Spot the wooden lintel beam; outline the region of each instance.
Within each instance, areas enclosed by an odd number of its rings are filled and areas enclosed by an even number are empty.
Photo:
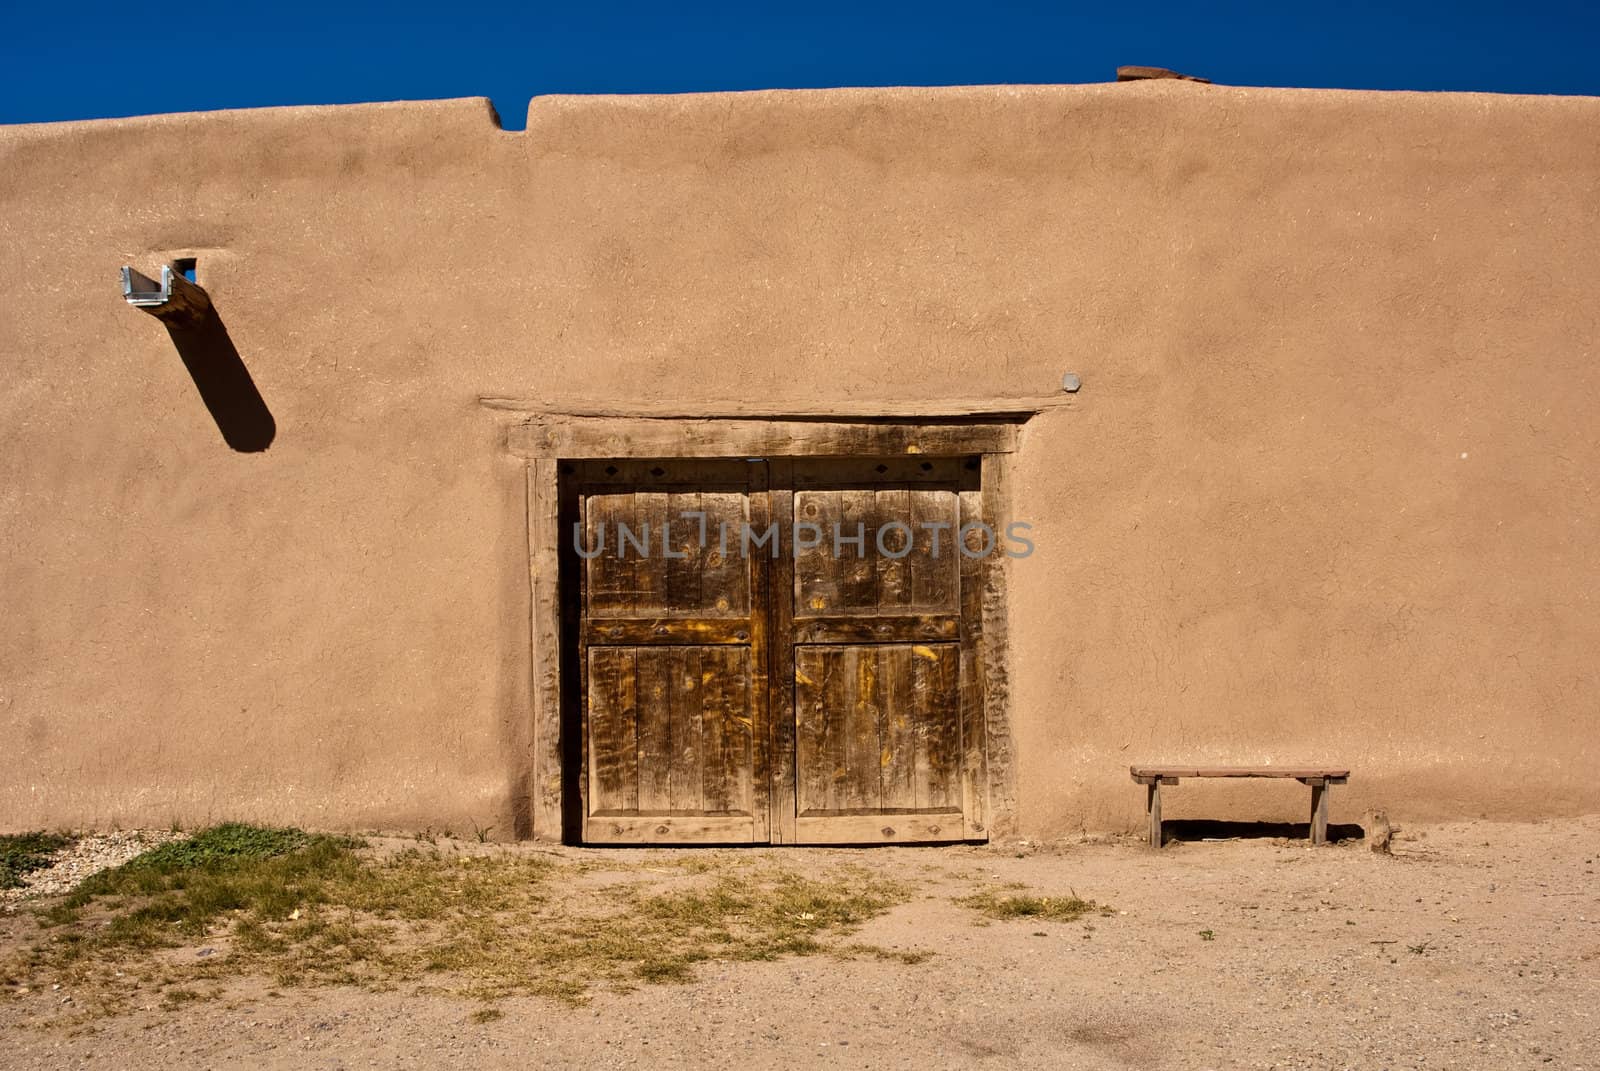
[[[523,458],[556,458],[567,459],[645,457],[659,458],[718,457],[905,455],[952,456],[1014,452],[1018,428],[1009,424],[832,422],[748,419],[555,418],[514,425],[507,429],[507,448]]]

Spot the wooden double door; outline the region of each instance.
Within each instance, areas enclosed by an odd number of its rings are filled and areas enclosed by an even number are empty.
[[[571,531],[563,533],[578,591],[571,624],[578,655],[573,707],[581,726],[583,840],[592,843],[856,844],[984,839],[986,793],[980,575],[995,540],[979,524],[977,458],[893,458],[582,461],[573,463],[565,490]]]

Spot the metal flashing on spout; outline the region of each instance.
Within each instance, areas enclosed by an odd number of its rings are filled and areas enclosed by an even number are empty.
[[[174,327],[193,327],[203,321],[212,311],[209,295],[203,289],[167,264],[161,268],[159,283],[129,266],[121,267],[123,295],[129,305],[146,311]]]
[[[121,268],[124,297],[128,303],[137,307],[162,304],[167,301],[170,290],[170,267],[162,267],[162,281],[159,285],[147,276],[129,266],[125,266]]]

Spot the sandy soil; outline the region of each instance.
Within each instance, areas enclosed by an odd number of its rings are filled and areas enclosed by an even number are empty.
[[[264,982],[240,981],[224,999],[71,1026],[49,1024],[62,994],[44,991],[0,1000],[0,1064],[8,1068],[260,1067],[264,1068],[689,1067],[1450,1068],[1600,1068],[1600,894],[1595,880],[1600,818],[1538,824],[1473,823],[1403,832],[1391,857],[1374,856],[1358,840],[1321,849],[1264,839],[1181,843],[1156,854],[1127,840],[1018,854],[994,848],[884,849],[848,854],[925,888],[927,894],[870,923],[855,940],[934,953],[924,964],[814,957],[769,963],[708,964],[693,983],[598,996],[581,1010],[534,998],[503,1001],[500,1020],[478,1024],[473,1003],[441,995],[326,989],[269,994]],[[1071,891],[1113,906],[1117,914],[1058,924],[1016,919],[984,925],[951,899],[983,884],[1014,881],[1046,894]]]

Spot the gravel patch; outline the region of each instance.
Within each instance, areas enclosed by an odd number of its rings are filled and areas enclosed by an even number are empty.
[[[128,830],[85,834],[55,856],[52,865],[23,875],[23,887],[0,890],[0,912],[9,913],[23,900],[66,892],[94,873],[121,865],[145,851],[170,841],[184,838],[188,834],[156,830]]]

